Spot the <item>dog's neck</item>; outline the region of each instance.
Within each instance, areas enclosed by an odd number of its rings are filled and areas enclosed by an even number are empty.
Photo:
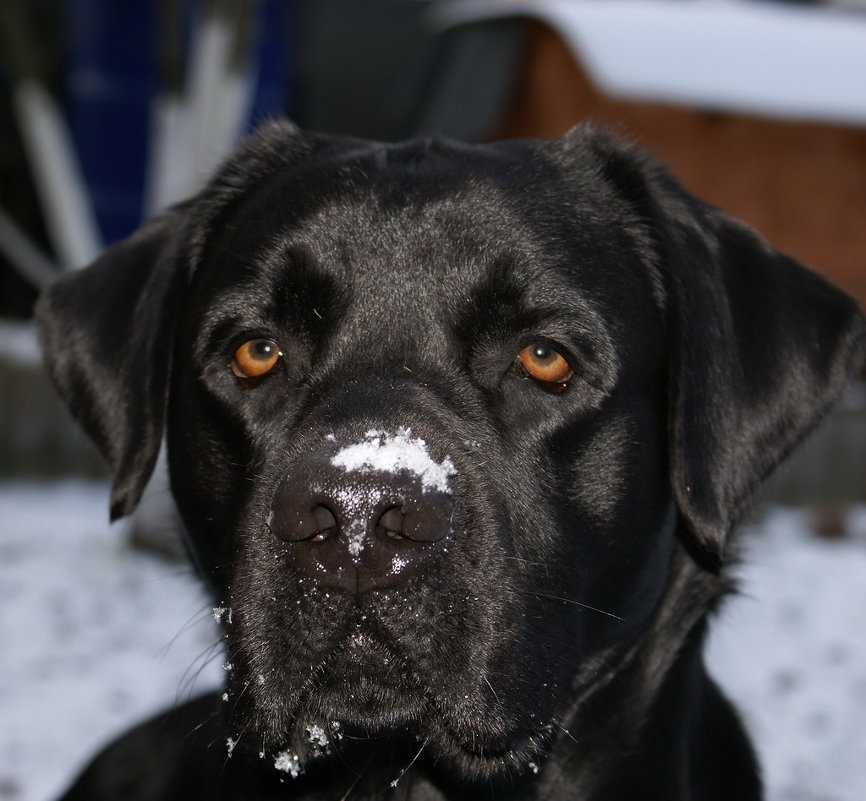
[[[699,798],[692,789],[698,774],[718,775],[719,801],[751,801],[761,798],[755,757],[743,738],[734,736],[741,726],[736,714],[707,674],[704,664],[703,650],[708,614],[731,587],[725,575],[710,573],[696,563],[677,539],[672,556],[671,580],[651,626],[608,672],[608,681],[593,683],[572,707],[553,753],[568,755],[549,764],[537,798],[566,797],[586,801],[714,801],[706,797],[706,779],[700,783],[704,794]],[[733,758],[731,747],[746,751]]]

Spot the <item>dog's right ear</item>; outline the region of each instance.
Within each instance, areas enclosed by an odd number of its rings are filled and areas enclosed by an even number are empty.
[[[200,194],[153,220],[127,239],[111,247],[91,266],[63,277],[49,288],[36,305],[36,318],[46,366],[58,392],[107,461],[114,476],[111,499],[111,520],[129,514],[135,507],[152,472],[162,440],[176,322],[184,304],[189,283],[197,267],[204,239],[227,208],[250,188],[318,146],[327,149],[334,141],[326,136],[307,136],[287,120],[275,120],[263,126],[237,149]]]
[[[45,363],[54,385],[80,425],[97,446],[112,470],[111,520],[132,512],[154,467],[162,438],[175,321],[189,278],[181,257],[188,209],[182,205],[151,221],[130,237],[110,248],[90,266],[62,277],[45,292],[36,305],[36,320]]]

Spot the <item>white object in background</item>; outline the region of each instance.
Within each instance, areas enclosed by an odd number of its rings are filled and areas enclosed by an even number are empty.
[[[144,219],[148,219],[169,206],[190,196],[195,188],[194,174],[190,162],[191,144],[193,140],[193,126],[187,102],[179,94],[167,93],[155,97],[151,106],[150,150],[143,204]]]
[[[218,8],[204,15],[199,30],[199,36],[194,54],[191,73],[190,107],[196,126],[194,161],[196,178],[202,181],[210,175],[230,152],[244,132],[252,102],[252,91],[255,76],[249,58],[239,59],[232,65],[232,51],[237,49],[237,31],[230,14],[221,14]]]
[[[68,269],[82,267],[91,262],[102,249],[102,241],[91,202],[69,132],[54,101],[39,83],[30,79],[23,79],[14,86],[13,101],[23,140],[29,159],[51,238],[62,266]]]
[[[489,0],[448,0],[433,5],[433,22],[444,28],[510,16],[527,16],[547,24],[558,33],[601,91],[616,97],[778,117],[866,125],[866,18],[826,6],[808,7],[790,4],[731,0]]]
[[[244,134],[252,105],[255,70],[244,43],[238,43],[239,32],[231,13],[222,12],[217,2],[202,13],[194,33],[187,84],[182,96],[167,95],[156,99],[152,111],[152,140],[149,185],[146,193],[145,210],[148,216],[190,196],[199,190]],[[246,54],[241,58],[232,58],[237,51]]]

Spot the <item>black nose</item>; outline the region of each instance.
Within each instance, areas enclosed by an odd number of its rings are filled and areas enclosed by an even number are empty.
[[[373,589],[398,586],[417,573],[443,550],[450,528],[452,505],[445,481],[430,481],[428,476],[411,469],[349,469],[330,458],[314,457],[295,465],[286,475],[276,496],[269,520],[270,531],[282,542],[288,556],[298,571],[325,586],[358,593]]]

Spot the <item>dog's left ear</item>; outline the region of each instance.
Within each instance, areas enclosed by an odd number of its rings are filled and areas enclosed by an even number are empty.
[[[669,421],[671,486],[682,517],[709,565],[717,567],[723,562],[726,540],[749,497],[784,458],[822,419],[854,373],[863,369],[866,352],[866,321],[854,300],[815,273],[770,247],[751,229],[690,195],[660,166],[641,153],[596,132],[590,136],[595,154],[603,159],[603,172],[643,220],[639,224],[653,243],[654,257],[666,289],[665,312],[670,356]]]

